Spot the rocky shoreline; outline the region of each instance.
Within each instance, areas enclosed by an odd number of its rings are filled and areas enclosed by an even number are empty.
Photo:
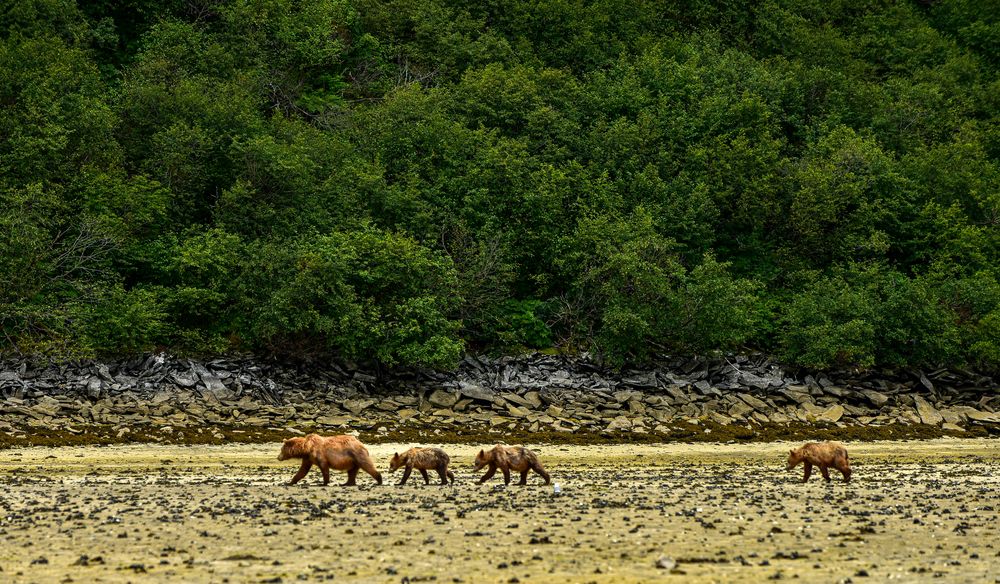
[[[623,441],[690,438],[693,434],[715,432],[719,440],[727,439],[726,428],[737,439],[752,439],[766,428],[770,439],[782,436],[782,427],[796,437],[804,427],[822,428],[854,436],[881,435],[858,433],[858,429],[911,428],[920,435],[1000,435],[1000,387],[994,377],[953,369],[924,372],[887,371],[808,373],[787,370],[761,356],[736,355],[718,359],[694,358],[664,359],[649,369],[610,370],[587,358],[536,354],[516,357],[467,356],[454,372],[408,370],[380,373],[350,365],[327,363],[291,364],[245,356],[201,361],[156,354],[112,362],[39,363],[21,359],[0,360],[0,446],[40,443],[33,436],[66,437],[89,435],[98,427],[101,435],[116,441],[189,441],[193,431],[219,441],[249,431],[260,438],[308,431],[361,433],[394,438],[430,434],[592,437]]]

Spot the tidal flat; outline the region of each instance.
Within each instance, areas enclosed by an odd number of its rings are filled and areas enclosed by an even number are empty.
[[[816,471],[808,483],[801,483],[802,469],[785,470],[786,452],[799,442],[740,444],[533,445],[561,492],[530,474],[528,486],[504,485],[500,474],[481,486],[471,464],[481,445],[446,445],[457,479],[454,486],[425,485],[417,472],[405,486],[396,486],[403,472],[387,473],[388,459],[412,444],[376,444],[368,447],[385,479],[381,487],[362,472],[354,489],[337,485],[346,475],[335,473],[326,488],[315,468],[299,485],[287,485],[298,464],[276,460],[280,443],[184,446],[128,445],[9,449],[0,452],[0,580],[8,582],[504,582],[752,582],[792,579],[798,582],[899,581],[1000,582],[1000,441],[987,439],[940,439],[927,441],[847,443],[855,476],[846,485],[835,470],[826,484]]]

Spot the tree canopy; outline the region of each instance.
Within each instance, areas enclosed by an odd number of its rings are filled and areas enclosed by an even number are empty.
[[[282,352],[317,351],[390,365],[450,366],[467,349],[504,351],[522,347],[598,351],[616,364],[644,360],[657,353],[755,349],[807,367],[964,365],[993,368],[1000,364],[1000,3],[996,0],[864,1],[769,0],[765,2],[610,0],[103,0],[21,0],[0,12],[0,350],[70,357],[117,354],[161,348],[200,355],[245,349]]]

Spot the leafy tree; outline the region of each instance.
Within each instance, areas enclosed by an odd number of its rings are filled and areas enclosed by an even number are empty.
[[[317,341],[349,359],[371,359],[390,366],[399,363],[438,366],[455,364],[463,345],[453,336],[459,324],[448,317],[456,304],[454,270],[449,261],[406,237],[370,229],[277,243],[264,243],[251,251],[249,263],[240,282],[243,303],[239,312],[250,343],[268,345],[273,348],[296,347],[303,341]]]
[[[449,366],[466,345],[476,351],[557,345],[600,352],[616,364],[647,359],[657,352],[706,352],[746,347],[776,352],[791,362],[818,367],[969,365],[997,368],[1000,243],[1000,19],[995,0],[867,3],[770,0],[762,3],[544,0],[465,3],[452,0],[23,0],[0,10],[0,270],[0,349],[71,356],[141,351],[154,347],[209,354],[235,349],[326,352],[386,364]]]

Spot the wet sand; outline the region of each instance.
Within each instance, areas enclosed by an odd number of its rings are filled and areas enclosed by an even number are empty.
[[[818,473],[802,485],[802,469],[784,470],[789,443],[734,445],[700,444],[570,446],[533,445],[562,491],[557,495],[534,474],[526,487],[503,486],[501,475],[480,486],[470,464],[480,446],[448,445],[457,479],[455,486],[425,485],[417,472],[403,488],[396,485],[402,473],[385,473],[390,456],[410,445],[380,444],[369,448],[387,483],[378,487],[368,475],[358,474],[360,488],[322,487],[317,469],[296,486],[286,486],[298,463],[276,461],[279,444],[218,446],[136,446],[33,448],[0,451],[0,580],[10,582],[312,582],[319,581],[398,582],[754,582],[789,578],[801,582],[896,581],[1000,582],[1000,440],[944,440],[848,444],[855,473],[851,483],[824,483]],[[344,474],[334,474],[332,484],[344,481]]]

